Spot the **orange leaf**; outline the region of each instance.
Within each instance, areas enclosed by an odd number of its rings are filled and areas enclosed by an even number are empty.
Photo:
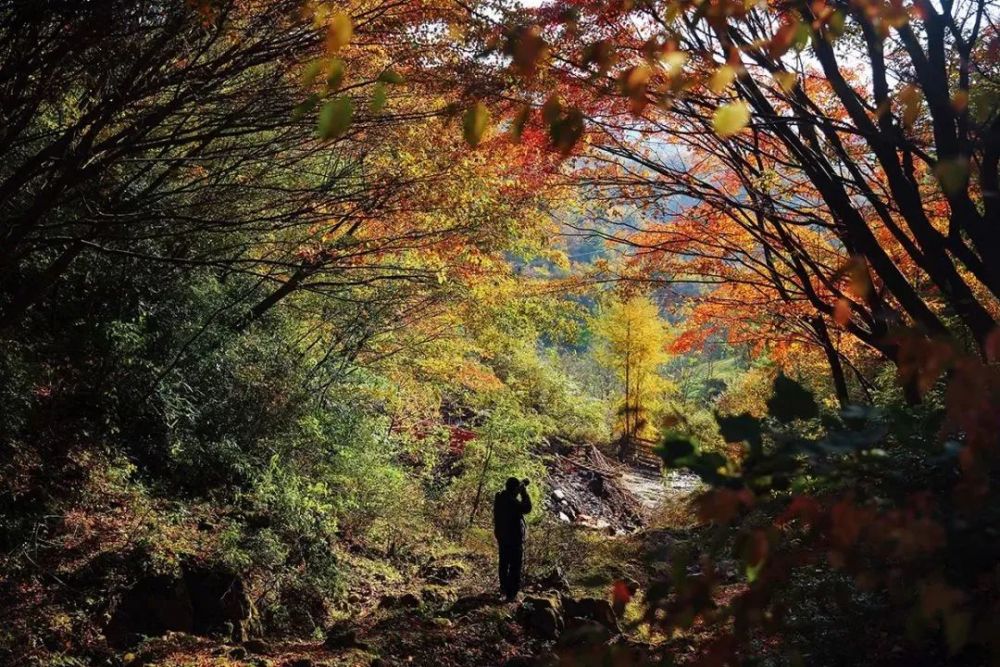
[[[833,318],[836,323],[842,326],[846,326],[850,320],[852,311],[851,302],[843,297],[837,300],[834,309]]]

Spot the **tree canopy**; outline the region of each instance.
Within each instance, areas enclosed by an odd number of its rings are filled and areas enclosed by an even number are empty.
[[[0,601],[10,617],[0,634],[0,663],[52,665],[187,664],[314,659],[440,664],[547,664],[553,654],[625,664],[994,664],[1000,659],[996,533],[1000,414],[1000,8],[984,0],[612,0],[391,0],[175,0],[79,2],[0,2],[0,570]],[[488,502],[509,476],[533,481],[525,580],[534,596],[502,618],[485,609],[494,557]]]

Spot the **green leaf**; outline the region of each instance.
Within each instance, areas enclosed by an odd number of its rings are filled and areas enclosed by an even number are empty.
[[[330,64],[330,72],[327,78],[327,84],[331,91],[335,91],[339,89],[343,81],[345,73],[345,65],[343,61],[338,58],[332,60]]]
[[[742,442],[761,443],[761,425],[760,420],[747,413],[742,413],[736,416],[724,416],[716,414],[715,418],[720,427],[720,433],[725,441],[733,443]]]
[[[390,68],[383,71],[378,77],[378,81],[385,83],[397,85],[404,83],[405,80],[403,76],[394,70]]]
[[[328,139],[335,138],[342,135],[350,127],[353,117],[353,103],[351,99],[346,97],[339,97],[326,103],[319,112],[318,130],[321,138]]]
[[[694,454],[695,450],[694,445],[687,439],[674,436],[668,436],[664,441],[658,452],[668,465],[672,465],[680,459]]]
[[[293,108],[292,115],[293,120],[299,120],[315,109],[319,101],[319,96],[316,94],[312,94]]]
[[[321,71],[323,66],[323,63],[321,59],[316,59],[307,64],[303,70],[302,77],[302,84],[304,87],[308,87],[312,85]]]
[[[708,452],[694,456],[690,456],[679,460],[684,466],[692,472],[700,477],[706,484],[715,485],[724,481],[724,477],[720,470],[726,466],[726,459],[721,454],[714,452]]]
[[[934,173],[943,191],[947,195],[955,195],[965,190],[968,185],[969,177],[969,166],[968,161],[963,158],[958,158],[949,160],[940,160],[934,168]]]
[[[490,114],[485,105],[481,102],[477,102],[467,110],[463,117],[463,135],[467,143],[472,147],[478,146],[482,140],[484,134],[490,123]]]
[[[818,416],[819,409],[811,392],[806,389],[800,384],[781,373],[775,378],[772,396],[767,402],[769,414],[783,423],[789,423],[797,419],[810,419]]]
[[[386,84],[382,82],[377,82],[373,90],[372,98],[369,105],[371,112],[376,114],[383,110],[387,103],[387,89]]]

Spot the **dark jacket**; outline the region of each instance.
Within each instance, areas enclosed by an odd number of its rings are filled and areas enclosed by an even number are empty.
[[[526,533],[526,524],[523,517],[531,511],[532,507],[530,498],[526,490],[522,487],[519,491],[512,493],[505,489],[495,495],[493,516],[494,522],[494,533],[497,540],[501,542],[522,542]]]

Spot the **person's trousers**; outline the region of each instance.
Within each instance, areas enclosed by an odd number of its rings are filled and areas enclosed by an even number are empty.
[[[523,548],[522,542],[518,540],[503,540],[498,542],[499,550],[499,578],[500,588],[504,595],[510,599],[515,598],[520,589]]]

